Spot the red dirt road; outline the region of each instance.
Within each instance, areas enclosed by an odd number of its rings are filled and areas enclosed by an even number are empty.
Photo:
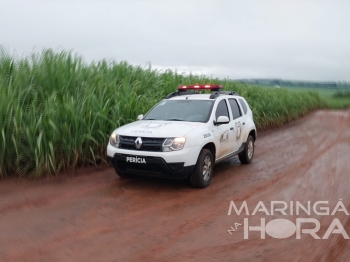
[[[244,218],[248,218],[249,226],[259,226],[263,217],[266,224],[275,219],[287,219],[295,223],[297,218],[312,218],[319,221],[321,228],[316,234],[322,238],[336,217],[350,236],[350,216],[338,209],[333,216],[316,214],[328,206],[331,213],[340,199],[350,213],[350,111],[317,111],[285,127],[259,134],[254,160],[250,165],[241,165],[236,158],[217,165],[211,185],[204,189],[193,189],[185,182],[148,178],[138,178],[131,180],[120,180],[115,174],[113,169],[105,167],[81,169],[78,176],[67,175],[34,181],[12,179],[0,181],[0,261],[255,261],[350,261],[350,240],[335,231],[327,239],[316,239],[310,234],[301,233],[301,239],[297,239],[296,234],[284,239],[273,238],[266,232],[265,239],[261,239],[260,232],[248,231],[248,239],[244,239]],[[284,201],[288,203],[287,216],[277,211],[271,216],[260,210],[254,215],[238,214],[234,211],[228,215],[231,200],[239,207],[246,200],[250,214],[261,200],[271,214],[271,201]],[[300,215],[290,214],[289,205],[298,201],[306,207],[309,200],[312,207],[316,201],[329,201],[320,205],[308,215],[302,209]],[[288,228],[275,225],[272,229],[275,233],[284,232]],[[314,228],[315,224],[305,223],[300,228]],[[228,230],[235,227],[235,223],[240,223],[231,235]]]

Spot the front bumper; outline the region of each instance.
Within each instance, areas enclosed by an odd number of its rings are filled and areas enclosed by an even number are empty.
[[[120,172],[129,174],[133,174],[145,176],[161,177],[165,178],[174,179],[182,179],[187,178],[190,173],[194,170],[195,166],[196,165],[184,166],[184,162],[176,162],[168,163],[161,157],[151,156],[147,156],[147,164],[142,164],[132,163],[126,162],[126,157],[135,156],[128,154],[115,153],[113,157],[109,156],[108,157],[109,162],[113,165],[117,173]]]
[[[133,150],[129,150],[118,148],[113,147],[110,143],[108,143],[107,150],[107,156],[112,157],[116,154],[121,154],[137,156],[154,157],[159,157],[163,159],[167,163],[176,163],[183,162],[185,166],[191,166],[196,164],[201,148],[200,146],[185,147],[181,150],[169,152],[159,152],[145,151]]]

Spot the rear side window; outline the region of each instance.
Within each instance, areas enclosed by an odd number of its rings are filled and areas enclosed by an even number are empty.
[[[236,100],[237,99],[229,99],[230,107],[231,107],[233,120],[238,118],[242,115],[241,112],[241,111]]]
[[[216,111],[216,120],[217,120],[219,116],[227,116],[229,119],[229,115],[227,105],[225,99],[223,100],[221,100],[218,105]]]
[[[246,103],[243,99],[239,99],[239,101],[243,109],[245,115],[247,112],[247,107]]]

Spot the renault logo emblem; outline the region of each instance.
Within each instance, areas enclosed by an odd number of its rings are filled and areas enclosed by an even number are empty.
[[[138,137],[135,141],[135,147],[136,149],[140,149],[142,145],[142,141],[141,137]]]

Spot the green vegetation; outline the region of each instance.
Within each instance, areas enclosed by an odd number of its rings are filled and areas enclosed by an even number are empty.
[[[291,80],[275,79],[242,79],[238,80],[234,81],[237,82],[248,84],[261,86],[268,87],[273,87],[278,86],[288,88],[299,88],[315,90],[315,89],[319,90],[323,89],[324,90],[329,90],[346,89],[350,90],[350,82],[344,81],[326,81],[328,82],[310,81]]]
[[[311,110],[326,106],[325,102],[317,92],[292,92],[280,89],[267,89],[233,82],[229,80],[210,79],[203,76],[185,76],[169,70],[162,72],[146,67],[132,66],[125,62],[116,63],[104,60],[86,65],[81,57],[68,52],[56,53],[49,49],[20,58],[0,48],[0,177],[6,177],[10,175],[36,177],[57,174],[61,171],[88,164],[95,164],[105,160],[105,153],[109,135],[117,127],[134,120],[138,114],[145,113],[158,101],[174,90],[179,85],[201,83],[222,83],[227,90],[234,90],[246,98],[251,106],[259,130],[273,126],[280,125],[297,118]]]
[[[287,89],[293,91],[317,91],[326,102],[326,107],[330,109],[339,109],[346,108],[350,107],[350,82],[346,81],[330,81],[326,82],[304,81],[291,80],[273,79],[243,79],[239,80],[235,80],[234,82],[244,83],[246,84],[255,85],[267,88],[276,88]]]
[[[348,91],[336,91],[333,95],[333,97],[338,98],[350,98],[350,90]]]
[[[331,97],[332,98],[327,98],[326,102],[327,104],[327,108],[332,109],[342,109],[349,108],[350,106],[350,98],[348,97],[341,97],[337,98]]]
[[[300,92],[311,91],[318,92],[323,100],[327,103],[326,104],[325,108],[334,109],[340,109],[349,108],[350,106],[350,88],[345,85],[343,85],[335,88],[313,87],[301,87],[297,86],[293,87],[287,86],[280,86],[280,89],[286,89],[290,91],[296,92]],[[273,88],[275,87],[271,87],[269,88]]]

